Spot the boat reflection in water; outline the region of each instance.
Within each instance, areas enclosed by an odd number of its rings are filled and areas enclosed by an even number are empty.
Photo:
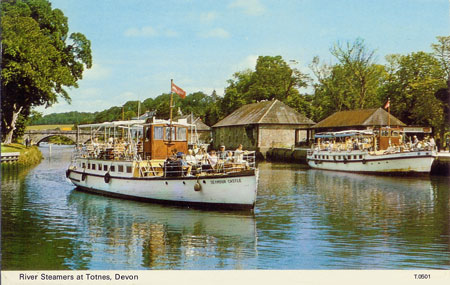
[[[355,268],[352,258],[362,259],[363,267],[367,269],[384,267],[389,268],[388,263],[395,264],[396,268],[416,268],[419,261],[422,268],[443,268],[435,264],[448,262],[448,252],[450,252],[450,195],[441,177],[425,177],[421,179],[414,177],[386,177],[316,170],[309,170],[308,175],[308,185],[315,185],[313,191],[317,191],[317,199],[314,203],[321,204],[324,209],[322,213],[321,223],[328,232],[328,245],[324,247],[324,254],[330,258],[330,264],[336,264],[336,268]]]
[[[187,269],[201,268],[206,269],[236,269],[247,268],[249,259],[255,258],[257,244],[255,219],[253,214],[246,212],[226,212],[204,211],[184,208],[165,206],[122,200],[72,191],[68,198],[69,207],[75,207],[78,214],[79,231],[87,235],[81,238],[92,254],[89,263],[89,269],[137,269],[141,268],[162,269],[182,268]]]

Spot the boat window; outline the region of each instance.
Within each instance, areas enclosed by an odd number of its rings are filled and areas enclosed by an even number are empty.
[[[104,172],[105,171],[109,170],[107,168],[109,167],[106,165],[104,165],[103,168]]]
[[[98,170],[102,170],[102,164],[98,164]]]
[[[119,165],[118,168],[118,172],[124,172],[124,168],[123,165]]]
[[[359,158],[362,159],[363,158],[362,155],[359,155]]]
[[[389,135],[389,130],[381,130],[381,136],[384,137],[388,137]]]
[[[395,137],[399,137],[399,132],[397,131],[392,131],[392,136]]]
[[[146,129],[145,141],[149,141],[151,138],[151,129],[150,127]]]
[[[89,166],[86,168],[90,169],[91,167],[90,163],[89,162],[87,166]]]
[[[179,141],[186,141],[186,128],[182,127],[177,127],[177,131],[176,140]]]
[[[313,156],[317,159],[317,155]]]
[[[132,167],[130,166],[128,166],[126,167],[127,173],[131,173],[132,171]]]
[[[82,168],[86,168],[86,164],[84,163],[82,163]]]
[[[157,140],[162,140],[163,138],[163,127],[156,127],[155,125],[154,130],[154,139]]]
[[[175,127],[166,127],[165,130],[165,135],[164,139],[167,140],[175,140]]]
[[[348,158],[346,159],[351,159],[351,155],[350,155],[346,157]]]
[[[329,159],[329,156],[327,154],[326,159]]]
[[[357,159],[357,155],[355,155],[354,154],[353,159]]]
[[[95,170],[96,169],[96,165],[94,164],[92,164],[92,170]]]
[[[110,171],[113,172],[115,172],[115,166],[113,165],[110,166]]]

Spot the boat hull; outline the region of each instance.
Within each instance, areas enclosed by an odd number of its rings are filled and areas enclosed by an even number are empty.
[[[142,178],[111,176],[108,182],[105,182],[105,176],[99,174],[83,172],[75,170],[69,170],[68,175],[68,179],[80,190],[115,197],[148,202],[176,205],[180,205],[214,209],[231,209],[244,210],[253,209],[255,205],[257,190],[257,170],[248,171],[248,172],[223,176],[193,177],[160,177]]]
[[[434,153],[430,151],[424,151],[420,152],[398,153],[376,155],[372,155],[363,152],[357,153],[350,153],[342,152],[338,153],[318,152],[314,152],[307,157],[308,165],[313,168],[320,169],[351,172],[366,173],[402,173],[406,174],[421,173],[426,174],[430,172],[432,164],[436,157]]]

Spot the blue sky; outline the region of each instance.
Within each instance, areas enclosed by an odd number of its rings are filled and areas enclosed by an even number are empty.
[[[206,0],[128,0],[124,1],[106,0],[50,0],[53,8],[60,8],[68,18],[70,31],[84,33],[91,42],[94,68],[86,71],[77,89],[68,89],[72,102],[71,106],[63,101],[47,109],[41,108],[36,109],[45,114],[72,111],[94,112],[121,105],[130,100],[142,100],[170,92],[170,78],[188,93],[202,91],[209,95],[214,89],[221,96],[233,73],[249,68],[254,69],[257,57],[261,55],[281,55],[286,61],[295,60],[299,64],[292,66],[310,74],[308,66],[315,55],[327,62],[334,62],[329,50],[337,42],[352,42],[358,37],[364,39],[368,48],[376,51],[377,61],[382,64],[386,55],[395,53],[402,54],[418,51],[431,51],[430,45],[436,42],[436,36],[450,35],[450,0],[338,0],[334,1],[316,0],[227,0],[220,1]]]

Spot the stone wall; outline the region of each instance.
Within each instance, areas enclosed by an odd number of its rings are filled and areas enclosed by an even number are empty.
[[[273,148],[291,148],[295,143],[295,126],[285,125],[260,125],[259,128],[260,137],[259,144],[259,149],[264,155],[268,149]]]

